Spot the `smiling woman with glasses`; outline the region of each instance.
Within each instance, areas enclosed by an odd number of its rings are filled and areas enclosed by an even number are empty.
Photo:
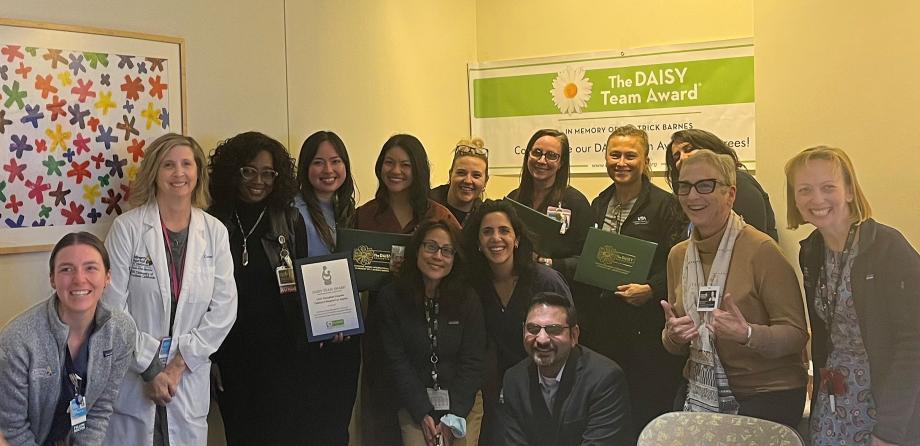
[[[483,140],[479,138],[461,139],[454,148],[452,161],[449,171],[449,182],[432,189],[428,197],[446,207],[462,225],[469,214],[479,206],[489,178],[488,169],[488,158],[489,150],[485,148]]]
[[[553,129],[541,129],[534,133],[527,145],[524,155],[519,187],[508,193],[509,197],[531,208],[563,222],[563,249],[552,258],[538,257],[539,261],[561,272],[570,284],[574,277],[574,270],[591,222],[591,211],[589,202],[581,192],[569,185],[570,171],[570,149],[568,139],[564,133]]]
[[[707,149],[719,154],[727,155],[731,157],[736,168],[736,198],[732,209],[744,218],[745,222],[753,226],[778,241],[774,212],[771,206],[768,194],[740,161],[736,152],[717,136],[704,130],[696,129],[689,129],[676,132],[671,136],[671,142],[667,145],[666,168],[666,179],[676,193],[679,173],[683,162],[701,149]]]
[[[747,224],[732,208],[736,193],[736,167],[732,157],[707,150],[701,150],[684,160],[675,186],[681,206],[693,224],[691,239],[675,245],[668,256],[668,300],[661,303],[665,313],[662,340],[664,347],[673,354],[688,358],[683,375],[690,383],[678,393],[679,410],[739,414],[765,419],[795,427],[801,420],[805,398],[806,372],[802,361],[807,334],[803,301],[797,277],[791,265],[771,238]]]
[[[439,436],[445,445],[478,444],[482,415],[482,399],[480,391],[485,366],[484,357],[486,337],[480,301],[475,292],[465,284],[464,257],[459,248],[459,233],[453,224],[443,220],[429,220],[419,226],[406,247],[406,257],[397,281],[384,287],[378,295],[386,378],[396,390],[399,421],[404,445],[434,445]]]
[[[309,402],[317,397],[319,385],[311,378],[310,347],[307,343],[300,301],[295,287],[282,286],[276,273],[278,269],[290,267],[293,260],[307,256],[307,236],[303,219],[291,205],[297,191],[293,160],[285,147],[273,138],[258,132],[246,132],[223,141],[215,149],[210,159],[211,193],[215,200],[209,211],[229,228],[229,244],[232,255],[239,303],[237,320],[226,340],[214,355],[215,365],[213,375],[228,444],[292,444],[316,432],[319,413],[310,410]]]

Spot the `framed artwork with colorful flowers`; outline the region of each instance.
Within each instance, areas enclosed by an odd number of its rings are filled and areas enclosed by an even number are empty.
[[[130,186],[149,142],[167,132],[183,133],[186,128],[184,80],[184,41],[178,38],[104,29],[0,19],[0,254],[49,250],[53,243],[68,232],[85,230],[104,236],[113,219],[127,209]]]

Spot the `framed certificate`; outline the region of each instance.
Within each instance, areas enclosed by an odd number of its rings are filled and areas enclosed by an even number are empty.
[[[299,259],[295,263],[295,275],[299,292],[301,297],[308,342],[331,340],[336,334],[351,335],[364,333],[365,329],[357,287],[353,262],[347,252],[323,256]]]

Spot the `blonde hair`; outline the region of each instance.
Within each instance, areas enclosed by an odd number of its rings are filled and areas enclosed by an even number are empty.
[[[454,153],[449,171],[449,177],[453,174],[454,167],[457,160],[462,157],[471,157],[479,159],[485,162],[486,168],[484,173],[487,180],[489,176],[489,160],[487,155],[481,155],[469,153],[462,155],[456,152],[456,147],[465,146],[483,149],[485,148],[484,140],[478,137],[473,137],[469,138],[463,138],[458,141],[455,146]]]
[[[197,181],[192,194],[192,203],[194,207],[205,209],[209,207],[211,201],[208,184],[208,176],[207,161],[201,146],[191,137],[173,133],[167,133],[155,139],[146,150],[135,179],[131,183],[131,196],[129,201],[132,206],[139,206],[144,204],[155,196],[157,187],[156,182],[160,165],[163,159],[170,150],[178,146],[188,146],[192,150],[197,169]]]
[[[681,172],[687,167],[697,164],[706,164],[716,169],[721,177],[717,179],[729,186],[736,186],[737,182],[736,177],[736,167],[734,159],[730,155],[724,154],[718,154],[708,149],[702,149],[697,151],[691,156],[682,162]]]
[[[796,229],[801,225],[807,223],[799,211],[795,203],[794,176],[800,168],[804,167],[807,163],[813,160],[823,160],[832,162],[836,168],[841,172],[845,185],[850,188],[854,198],[849,204],[850,216],[856,218],[859,224],[871,218],[871,207],[858,182],[854,166],[847,154],[842,149],[825,146],[817,146],[803,150],[787,162],[785,166],[786,186],[787,224],[788,229]]]
[[[651,176],[650,162],[649,155],[648,134],[643,130],[638,128],[631,124],[628,124],[624,126],[618,127],[608,136],[607,143],[609,147],[610,140],[615,137],[632,138],[637,139],[644,152],[644,162],[643,175],[647,177]]]

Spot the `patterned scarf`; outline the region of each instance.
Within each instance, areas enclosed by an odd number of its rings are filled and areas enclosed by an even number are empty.
[[[732,211],[709,273],[708,279],[704,281],[703,269],[696,244],[699,240],[696,234],[692,236],[684,260],[682,277],[683,303],[686,311],[698,328],[700,336],[691,341],[690,347],[688,395],[684,405],[684,411],[738,414],[739,405],[731,391],[726,373],[721,363],[715,344],[714,336],[705,324],[712,322],[712,312],[697,312],[697,301],[700,285],[718,286],[724,297],[725,285],[735,242],[745,224],[742,218]]]

